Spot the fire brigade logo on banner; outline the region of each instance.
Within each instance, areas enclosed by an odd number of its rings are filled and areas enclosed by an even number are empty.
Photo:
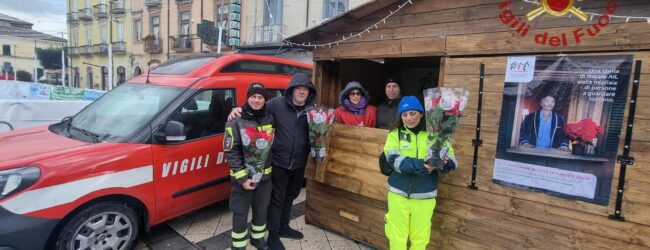
[[[499,17],[503,24],[513,29],[515,33],[522,37],[534,39],[535,43],[542,46],[563,47],[579,45],[584,39],[595,37],[610,23],[610,17],[615,14],[618,5],[616,0],[608,0],[605,6],[605,12],[601,14],[596,14],[588,13],[592,17],[588,19],[588,14],[583,11],[576,5],[574,0],[540,0],[540,2],[533,2],[539,5],[539,6],[527,12],[524,17],[517,17],[510,8],[512,4],[512,0],[505,0],[497,6],[501,11]],[[535,31],[529,22],[534,20],[543,14],[547,14],[553,17],[563,17],[569,15],[567,18],[574,16],[586,23],[592,22],[588,27],[575,27],[572,31],[559,33]],[[598,18],[594,19],[595,14]],[[531,3],[527,1],[524,3]]]

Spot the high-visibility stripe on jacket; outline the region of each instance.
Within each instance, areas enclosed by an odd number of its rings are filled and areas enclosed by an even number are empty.
[[[438,177],[438,171],[428,172],[424,165],[424,161],[427,156],[428,135],[427,131],[420,131],[416,134],[405,127],[400,127],[389,132],[384,148],[384,152],[389,163],[396,170],[389,176],[388,183],[388,191],[395,193],[408,198],[422,199],[433,198],[437,197]],[[449,162],[440,171],[447,172],[454,169],[457,165],[454,151],[450,143],[446,143],[449,148],[448,154]]]

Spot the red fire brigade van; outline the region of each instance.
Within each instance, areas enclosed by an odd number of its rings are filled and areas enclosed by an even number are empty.
[[[228,55],[219,57],[207,56],[178,59],[161,65],[146,75],[136,77],[109,92],[74,116],[52,125],[12,131],[0,134],[0,249],[130,249],[141,232],[147,232],[149,227],[229,197],[230,176],[222,147],[224,125],[228,114],[233,107],[244,102],[247,88],[251,82],[263,82],[272,96],[282,95],[292,75],[299,72],[311,74],[311,65],[281,59],[247,55]]]

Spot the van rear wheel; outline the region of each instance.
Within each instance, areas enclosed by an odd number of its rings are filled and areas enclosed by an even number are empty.
[[[128,204],[115,201],[108,201],[94,204],[74,214],[66,223],[61,230],[57,238],[56,245],[56,249],[63,250],[109,249],[117,250],[132,249],[139,232],[140,225],[136,212]]]

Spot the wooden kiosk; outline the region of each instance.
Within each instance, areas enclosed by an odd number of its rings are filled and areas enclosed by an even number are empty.
[[[347,81],[358,80],[370,91],[372,104],[377,104],[383,97],[383,80],[388,74],[401,76],[403,94],[421,96],[421,90],[430,87],[464,87],[471,91],[470,101],[454,144],[461,164],[454,173],[442,175],[429,249],[650,249],[650,112],[647,108],[650,104],[650,3],[646,0],[577,1],[573,3],[586,16],[584,21],[573,12],[555,16],[547,10],[529,21],[526,15],[543,6],[544,1],[456,0],[376,0],[343,14],[305,32],[286,39],[291,45],[311,48],[314,54],[318,103],[338,107],[338,94]],[[632,68],[619,137],[618,154],[624,154],[624,145],[628,145],[636,162],[627,162],[622,199],[617,202],[621,164],[616,162],[610,182],[598,184],[610,189],[608,203],[599,204],[501,185],[494,182],[493,177],[503,103],[505,74],[508,57],[523,55],[546,56],[579,56],[630,55],[643,62],[639,72]],[[379,172],[377,158],[383,148],[387,130],[335,125],[330,133],[327,159],[316,165],[311,159],[308,167],[306,221],[383,249],[388,247],[384,232],[384,215],[386,207],[386,177]],[[471,188],[474,153],[473,141],[476,133],[479,84],[483,79],[484,83],[481,130],[482,146],[478,147],[475,181]],[[625,142],[634,74],[640,78],[631,144]],[[481,63],[485,69],[481,78]]]

